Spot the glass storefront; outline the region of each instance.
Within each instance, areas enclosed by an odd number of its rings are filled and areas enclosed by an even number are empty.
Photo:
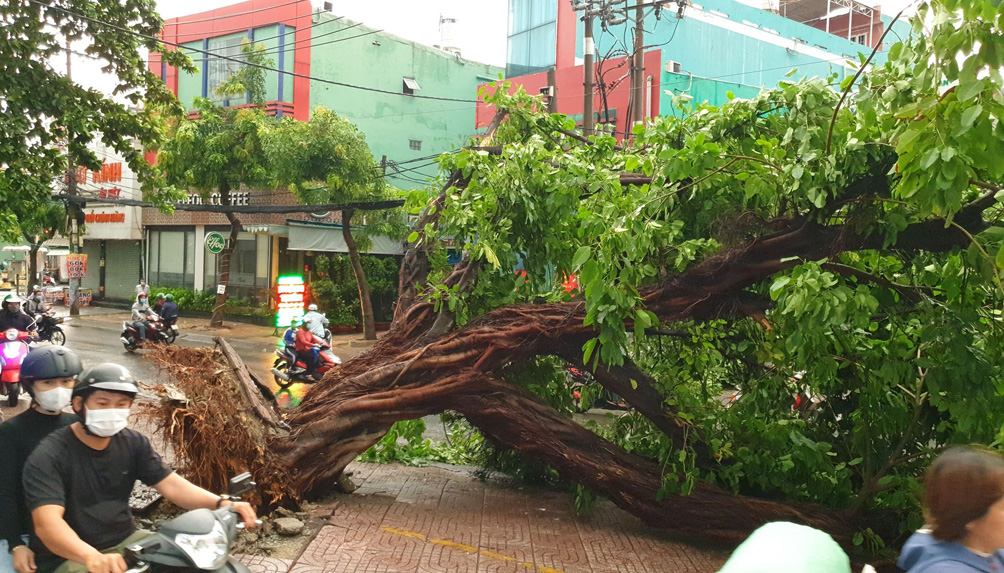
[[[270,265],[269,236],[264,234],[241,233],[231,259],[231,264],[228,291],[233,298],[246,298],[259,303],[267,299],[270,286],[268,276]],[[206,290],[215,290],[221,257],[207,252],[205,256],[204,283]]]
[[[195,242],[194,231],[160,231],[150,230],[149,235],[149,271],[148,282],[152,285],[185,288],[194,288],[195,272]]]

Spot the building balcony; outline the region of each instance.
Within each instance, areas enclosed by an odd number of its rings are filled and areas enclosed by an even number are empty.
[[[292,102],[276,101],[270,101],[263,104],[266,115],[282,118],[294,116],[295,107]],[[226,105],[224,106],[233,109],[250,108],[256,104],[241,104],[239,105]],[[198,110],[191,110],[188,114],[188,119],[198,119],[201,115]]]

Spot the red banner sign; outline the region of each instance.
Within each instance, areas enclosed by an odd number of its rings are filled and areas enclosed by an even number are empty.
[[[87,254],[69,254],[67,257],[67,269],[69,278],[84,278],[86,274],[87,264]]]

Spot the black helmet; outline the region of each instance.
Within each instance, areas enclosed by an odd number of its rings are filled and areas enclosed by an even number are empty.
[[[81,359],[72,351],[64,347],[45,346],[38,348],[32,349],[24,359],[21,366],[21,373],[22,385],[29,394],[33,395],[33,382],[40,379],[49,379],[71,377],[77,376],[83,369]]]
[[[136,382],[126,368],[120,365],[112,363],[102,363],[88,369],[79,374],[73,390],[73,396],[88,396],[92,390],[105,390],[124,394],[134,397],[139,390]]]

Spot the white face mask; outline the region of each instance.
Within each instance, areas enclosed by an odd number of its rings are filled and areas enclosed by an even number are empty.
[[[35,393],[35,400],[42,409],[51,412],[58,412],[69,406],[72,396],[72,389],[61,387]]]
[[[88,409],[86,412],[86,426],[89,431],[100,437],[111,437],[127,427],[130,409],[102,409],[94,410]]]

